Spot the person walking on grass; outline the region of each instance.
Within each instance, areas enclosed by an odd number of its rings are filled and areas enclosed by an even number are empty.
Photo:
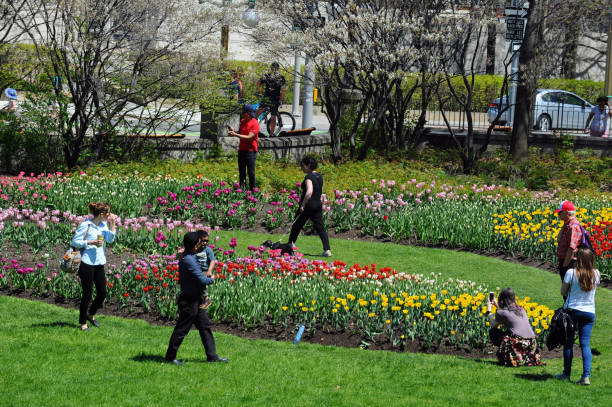
[[[178,310],[179,316],[169,342],[165,358],[170,363],[182,366],[184,363],[176,358],[178,350],[184,338],[194,324],[198,330],[204,347],[208,362],[228,362],[228,358],[222,358],[217,355],[215,343],[206,309],[201,308],[203,287],[213,284],[214,280],[204,275],[197,259],[197,254],[201,249],[203,244],[197,232],[189,232],[184,235],[183,241],[184,251],[179,261],[179,277],[180,293],[178,299]]]
[[[106,295],[106,280],[104,267],[106,263],[105,250],[105,242],[111,243],[115,240],[116,232],[116,217],[111,213],[109,204],[99,202],[89,203],[89,210],[94,219],[87,220],[79,225],[71,242],[71,246],[81,250],[81,261],[78,272],[82,287],[82,295],[80,306],[79,322],[82,331],[90,331],[87,321],[97,328],[101,325],[95,318],[96,311],[101,308]],[[96,297],[88,311],[88,307],[90,302],[94,283],[96,288]]]
[[[581,378],[578,383],[584,385],[590,385],[592,354],[590,343],[591,334],[595,320],[595,295],[597,286],[600,281],[600,273],[594,266],[595,257],[592,251],[582,245],[577,251],[577,256],[575,267],[567,271],[561,289],[561,294],[567,299],[564,305],[571,317],[577,331],[578,331],[583,363],[583,370]],[[557,379],[570,381],[573,353],[574,338],[572,338],[571,343],[566,343],[564,347],[564,371],[556,376]]]
[[[574,204],[570,201],[563,201],[554,212],[563,221],[563,225],[558,234],[557,239],[557,248],[556,252],[558,261],[558,270],[562,283],[567,270],[574,266],[576,252],[582,240],[582,235],[581,226],[575,215],[576,210]]]
[[[260,127],[256,117],[257,115],[256,110],[251,104],[244,104],[238,133],[232,127],[228,125],[228,136],[240,138],[238,153],[239,182],[242,188],[246,190],[246,178],[248,172],[249,186],[249,190],[254,191],[256,184],[255,171],[255,167],[258,148],[258,138]]]
[[[323,223],[323,207],[321,199],[323,184],[323,177],[320,173],[316,171],[318,166],[316,159],[310,157],[306,157],[301,160],[301,169],[306,175],[301,185],[302,193],[300,199],[300,205],[290,232],[289,243],[293,245],[296,242],[300,232],[305,224],[308,220],[312,221],[316,231],[320,238],[323,245],[323,252],[320,256],[329,257],[332,255],[330,248],[329,239]]]

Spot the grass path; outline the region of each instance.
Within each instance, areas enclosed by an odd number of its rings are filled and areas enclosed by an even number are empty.
[[[612,303],[612,292],[601,288],[597,294],[597,317],[591,345],[602,353],[593,360],[592,385],[588,388],[556,381],[552,377],[561,370],[562,359],[547,360],[547,367],[510,369],[498,367],[493,359],[470,359],[452,356],[384,352],[328,347],[303,343],[298,346],[282,342],[243,339],[219,333],[215,334],[220,355],[230,357],[230,364],[207,364],[196,331],[187,335],[178,356],[187,362],[183,368],[161,363],[172,328],[152,326],[143,321],[99,316],[102,327],[87,334],[76,329],[77,311],[11,297],[0,297],[0,406],[58,406],[91,405],[127,406],[135,405],[294,406],[393,406],[410,403],[414,406],[441,405],[533,406],[538,405],[571,406],[606,406],[612,395],[612,319],[608,312]],[[495,287],[512,286],[520,296],[527,295],[551,307],[560,306],[559,277],[548,272],[465,253],[378,243],[332,240],[332,249],[338,259],[394,267],[406,272],[439,273],[452,278],[469,279]],[[237,237],[240,247],[261,243],[267,236],[244,232],[226,233],[221,238]],[[319,238],[306,236],[297,241],[302,252],[320,253]],[[579,378],[581,362],[574,360],[574,380]]]

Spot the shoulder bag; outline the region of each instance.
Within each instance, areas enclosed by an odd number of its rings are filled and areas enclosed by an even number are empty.
[[[73,247],[69,247],[62,259],[60,263],[60,269],[65,272],[70,273],[74,273],[79,269],[81,261],[81,257],[82,251]],[[90,227],[88,224],[85,234],[85,239],[87,239],[88,232]]]

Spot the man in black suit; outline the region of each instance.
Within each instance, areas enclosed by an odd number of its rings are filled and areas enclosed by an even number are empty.
[[[217,355],[214,338],[212,334],[211,326],[206,310],[199,307],[202,301],[202,292],[204,287],[213,283],[213,279],[207,277],[203,274],[195,254],[201,249],[201,243],[197,232],[190,232],[185,234],[183,241],[184,252],[179,262],[179,282],[181,290],[178,300],[179,317],[169,343],[165,358],[168,362],[178,365],[185,364],[176,358],[178,349],[194,323],[197,327],[205,350],[208,362],[228,362],[228,358],[222,358]]]

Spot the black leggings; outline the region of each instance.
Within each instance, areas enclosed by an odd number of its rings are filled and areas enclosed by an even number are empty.
[[[96,297],[91,305],[89,309],[89,314],[93,316],[102,305],[106,295],[106,279],[103,265],[91,265],[81,262],[78,273],[81,280],[82,289],[83,293],[80,305],[79,323],[82,325],[87,322],[87,309],[90,304],[94,283],[96,287]]]
[[[310,219],[313,223],[314,227],[322,242],[324,251],[330,250],[329,239],[323,223],[322,214],[322,208],[310,209],[307,207],[304,211],[298,214],[291,229],[289,240],[290,243],[296,243],[299,234],[306,222]]]

